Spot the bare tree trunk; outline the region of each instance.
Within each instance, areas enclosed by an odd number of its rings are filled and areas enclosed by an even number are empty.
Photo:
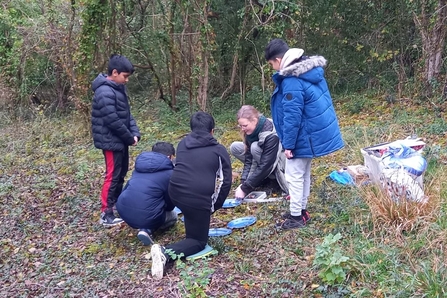
[[[182,14],[183,12],[183,30],[180,36],[179,46],[180,54],[181,67],[182,67],[181,73],[185,75],[187,79],[181,78],[186,80],[187,84],[188,92],[188,100],[189,112],[192,113],[193,111],[194,94],[195,84],[193,76],[194,46],[195,45],[194,38],[189,20],[188,10],[183,7]]]
[[[200,75],[198,76],[199,82],[199,91],[197,97],[198,104],[201,110],[206,111],[207,109],[207,101],[209,82],[209,61],[211,54],[210,46],[214,43],[213,38],[211,34],[210,27],[208,20],[208,16],[207,11],[208,5],[207,1],[203,1],[203,3],[196,3],[196,7],[201,9],[201,12],[199,16],[199,21],[198,28],[202,33],[200,37],[200,45],[198,48],[200,52],[196,56],[201,58],[199,65],[201,66]]]
[[[425,64],[424,69],[424,76],[427,82],[430,82],[432,79],[437,77],[441,70],[442,64],[442,56],[445,45],[445,42],[447,30],[447,0],[439,0],[436,11],[429,15],[425,10],[426,2],[428,0],[424,0],[421,4],[422,11],[419,16],[415,13],[413,18],[422,38],[422,45]]]
[[[209,79],[209,70],[208,55],[207,51],[203,46],[202,49],[202,62],[201,60],[202,71],[199,77],[199,90],[197,98],[199,106],[201,110],[206,111],[207,109],[207,98]]]
[[[244,17],[242,24],[240,28],[233,58],[233,62],[232,69],[229,86],[225,89],[220,98],[222,101],[233,89],[235,84],[235,80],[237,72],[239,56],[240,42],[243,36],[244,30],[246,26],[248,19],[249,14],[248,11],[249,10],[247,6],[246,7]]]
[[[175,49],[174,29],[175,25],[175,21],[174,19],[177,1],[173,1],[171,5],[171,9],[169,18],[169,22],[170,26],[169,30],[170,42],[169,40],[170,63],[169,69],[170,73],[170,82],[169,80],[171,95],[171,105],[176,107],[177,103],[176,96],[176,82],[177,78],[176,73],[177,55]]]
[[[242,70],[240,70],[240,75],[241,79],[239,81],[240,95],[240,106],[244,105],[245,103],[245,85],[243,77]]]

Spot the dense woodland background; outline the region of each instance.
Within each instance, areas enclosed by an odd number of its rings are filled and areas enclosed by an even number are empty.
[[[104,70],[110,53],[118,53],[128,56],[138,69],[128,85],[134,106],[140,107],[149,101],[162,100],[174,111],[182,107],[211,111],[225,101],[236,99],[243,103],[249,98],[262,107],[267,105],[271,89],[270,70],[263,57],[263,49],[270,39],[277,37],[284,38],[293,46],[303,48],[308,55],[320,54],[329,61],[326,74],[336,101],[337,95],[357,92],[374,93],[390,103],[404,98],[414,101],[430,101],[434,109],[440,109],[446,97],[446,62],[447,0],[364,0],[358,1],[328,0],[322,1],[209,0],[0,0],[0,42],[1,104],[10,110],[10,116],[27,117],[37,109],[27,109],[31,105],[40,105],[40,112],[65,112],[74,110],[88,120],[91,99],[90,83],[97,73]]]
[[[393,297],[398,298],[447,297],[447,140],[446,103],[447,63],[446,58],[447,0],[295,0],[291,1],[235,0],[0,0],[0,297],[229,297],[315,297],[322,298]],[[209,244],[220,252],[217,256],[195,262],[176,262],[162,280],[156,281],[150,277],[149,249],[139,243],[135,230],[126,225],[107,230],[98,224],[100,213],[99,195],[105,169],[102,151],[95,149],[88,134],[90,128],[91,82],[99,72],[104,72],[111,53],[125,54],[137,67],[128,84],[133,113],[143,136],[138,146],[130,148],[130,175],[136,155],[161,140],[176,143],[187,133],[190,114],[201,108],[216,117],[216,138],[227,148],[240,137],[234,114],[242,103],[252,104],[268,116],[272,72],[263,57],[264,46],[274,37],[284,38],[293,46],[304,48],[307,55],[320,54],[328,60],[326,72],[346,147],[330,156],[316,159],[312,166],[312,186],[309,208],[313,220],[305,228],[280,234],[273,225],[288,208],[288,201],[271,204],[243,204],[233,209],[218,210],[212,218],[211,227],[223,227],[234,218],[251,215],[258,217],[256,224],[225,237],[210,238]],[[363,163],[361,148],[414,135],[422,136],[427,145],[423,153],[429,165],[424,175],[424,193],[429,199],[427,204],[409,202],[404,197],[396,203],[375,185],[363,183],[358,188],[339,185],[327,178],[329,173],[342,167]],[[156,241],[164,245],[184,237],[184,225],[180,220],[172,230],[156,234]],[[234,159],[232,165],[234,173],[242,171],[242,164]],[[233,191],[239,182],[236,176]]]

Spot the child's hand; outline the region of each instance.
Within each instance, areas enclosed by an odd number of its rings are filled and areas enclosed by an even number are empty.
[[[238,199],[243,199],[245,196],[245,194],[243,190],[242,192],[241,185],[239,185],[235,192],[235,198]]]
[[[134,141],[135,141],[132,145],[132,146],[136,146],[138,142],[138,137],[136,136],[134,136]]]
[[[293,158],[293,155],[292,150],[285,150],[284,152],[287,159],[289,159]]]

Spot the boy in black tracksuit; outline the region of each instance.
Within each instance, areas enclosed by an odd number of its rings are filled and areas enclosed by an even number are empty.
[[[92,132],[95,147],[103,150],[106,167],[106,172],[101,194],[101,214],[100,223],[108,227],[122,223],[123,220],[114,216],[113,212],[113,208],[122,190],[124,179],[128,171],[129,157],[128,146],[135,146],[138,142],[140,138],[140,133],[135,121],[131,114],[125,85],[128,81],[129,76],[133,73],[134,69],[132,64],[126,57],[119,55],[111,55],[108,66],[108,74],[99,74],[92,84],[94,95],[92,106]]]
[[[165,264],[169,257],[165,250],[169,250],[177,256],[182,255],[186,257],[204,249],[207,243],[210,223],[210,215],[221,208],[230,191],[232,180],[231,161],[225,147],[218,143],[213,136],[214,120],[210,114],[203,112],[198,112],[192,115],[190,122],[191,132],[179,144],[177,148],[176,164],[170,182],[168,190],[173,203],[183,211],[185,226],[186,238],[176,243],[161,247],[158,243],[151,246],[152,266],[152,275],[157,279],[162,278]]]

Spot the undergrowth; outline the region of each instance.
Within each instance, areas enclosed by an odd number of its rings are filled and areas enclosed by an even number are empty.
[[[142,246],[136,237],[136,231],[124,225],[113,229],[105,229],[98,224],[100,203],[98,198],[104,169],[102,152],[94,148],[85,127],[73,117],[48,117],[40,115],[31,121],[17,121],[2,113],[0,135],[0,195],[2,199],[0,234],[0,296],[8,297],[183,297],[305,297],[445,297],[447,255],[445,251],[447,236],[447,186],[444,181],[446,156],[445,141],[442,137],[443,121],[426,115],[425,122],[411,120],[414,115],[420,117],[422,107],[392,105],[374,102],[364,104],[360,113],[344,110],[342,105],[336,106],[345,144],[344,149],[332,155],[313,160],[312,191],[309,200],[309,210],[312,219],[306,228],[282,233],[274,230],[274,223],[288,207],[287,201],[269,204],[243,204],[233,209],[218,210],[212,218],[211,227],[223,227],[235,217],[255,215],[258,221],[252,226],[232,232],[229,236],[210,239],[209,244],[219,251],[219,255],[194,263],[186,262],[169,269],[166,276],[158,282],[150,278],[149,248]],[[329,172],[351,165],[364,163],[360,148],[405,137],[412,134],[422,136],[427,144],[424,153],[429,165],[424,177],[425,194],[429,199],[425,205],[403,201],[397,204],[374,186],[344,186],[327,179]],[[141,144],[130,149],[132,171],[134,158],[143,150],[148,150],[155,141],[168,141],[176,144],[188,131],[189,110],[184,109],[179,113],[173,113],[160,103],[152,103],[148,108],[133,112],[143,134]],[[228,148],[232,141],[239,140],[235,116],[239,102],[235,99],[215,114],[218,140]],[[184,225],[180,220],[172,230],[154,234],[158,243],[167,244],[184,237]],[[336,245],[322,254],[323,244],[329,235],[338,235]],[[326,269],[335,270],[336,278],[332,278],[319,264],[329,264]],[[241,163],[234,162],[233,172],[241,171]]]

